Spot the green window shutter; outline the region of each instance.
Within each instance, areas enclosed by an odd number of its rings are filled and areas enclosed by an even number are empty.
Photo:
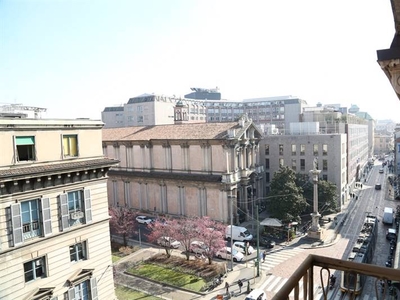
[[[16,137],[16,143],[17,147],[19,145],[32,145],[36,144],[34,142],[34,137],[32,136],[26,136],[22,137]]]

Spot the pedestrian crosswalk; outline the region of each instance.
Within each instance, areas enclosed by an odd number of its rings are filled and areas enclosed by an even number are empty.
[[[260,267],[261,271],[265,273],[276,266],[304,251],[304,249],[298,248],[286,248],[284,249],[279,249],[275,251],[271,252],[269,252],[265,258],[265,262],[261,262]]]
[[[304,249],[298,248],[286,248],[284,249],[280,249],[269,253],[266,257],[265,262],[260,264],[260,268],[265,280],[260,287],[261,289],[266,290],[267,294],[272,295],[281,289],[283,285],[287,282],[288,278],[281,277],[268,272],[269,270],[304,251]],[[304,283],[300,280],[299,285],[300,291]],[[293,298],[293,291],[289,298]],[[317,288],[316,286],[315,293],[318,293]],[[303,299],[301,294],[299,299]]]

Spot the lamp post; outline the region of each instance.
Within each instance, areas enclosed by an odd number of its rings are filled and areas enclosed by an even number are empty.
[[[257,256],[257,272],[256,276],[258,277],[260,276],[259,271],[260,259],[259,242],[259,218],[258,207],[258,203],[256,206],[256,220],[257,224],[256,229],[256,238]]]
[[[230,207],[230,234],[231,252],[231,266],[230,270],[233,271],[233,196],[229,196],[231,204]]]

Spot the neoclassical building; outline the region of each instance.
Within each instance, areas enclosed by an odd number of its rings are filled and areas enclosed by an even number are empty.
[[[103,157],[101,139],[103,123],[99,121],[85,120],[61,120],[0,118],[0,299],[8,300],[21,299],[31,300],[80,299],[115,299],[111,257],[107,192],[107,170],[118,161]]]
[[[180,106],[175,108],[174,118],[177,124],[139,127],[103,128],[103,149],[105,156],[119,160],[120,164],[109,171],[108,187],[110,206],[124,206],[144,212],[174,216],[208,216],[218,221],[229,222],[232,210],[235,223],[237,221],[238,207],[250,217],[253,205],[262,195],[262,168],[258,163],[259,142],[262,137],[261,132],[245,114],[237,122],[215,123],[187,123],[183,120],[185,107]]]

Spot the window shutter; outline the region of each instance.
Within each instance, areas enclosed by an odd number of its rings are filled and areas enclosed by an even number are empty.
[[[60,194],[59,199],[60,197],[60,203],[61,221],[61,226],[63,231],[69,229],[69,216],[68,201],[67,194]]]
[[[91,197],[90,189],[85,189],[84,192],[85,210],[85,223],[90,223],[92,220],[92,213],[91,204],[91,200],[90,195]]]
[[[69,289],[68,290],[68,300],[75,300],[75,288],[73,287]]]
[[[23,230],[22,225],[21,208],[20,203],[15,203],[10,206],[11,212],[12,230],[13,242],[14,246],[17,246],[23,243]]]
[[[98,298],[97,283],[96,278],[91,278],[90,281],[91,297],[92,300],[98,300]]]
[[[43,228],[43,235],[46,236],[50,235],[52,232],[51,215],[50,198],[42,198],[41,201],[42,210]]]

